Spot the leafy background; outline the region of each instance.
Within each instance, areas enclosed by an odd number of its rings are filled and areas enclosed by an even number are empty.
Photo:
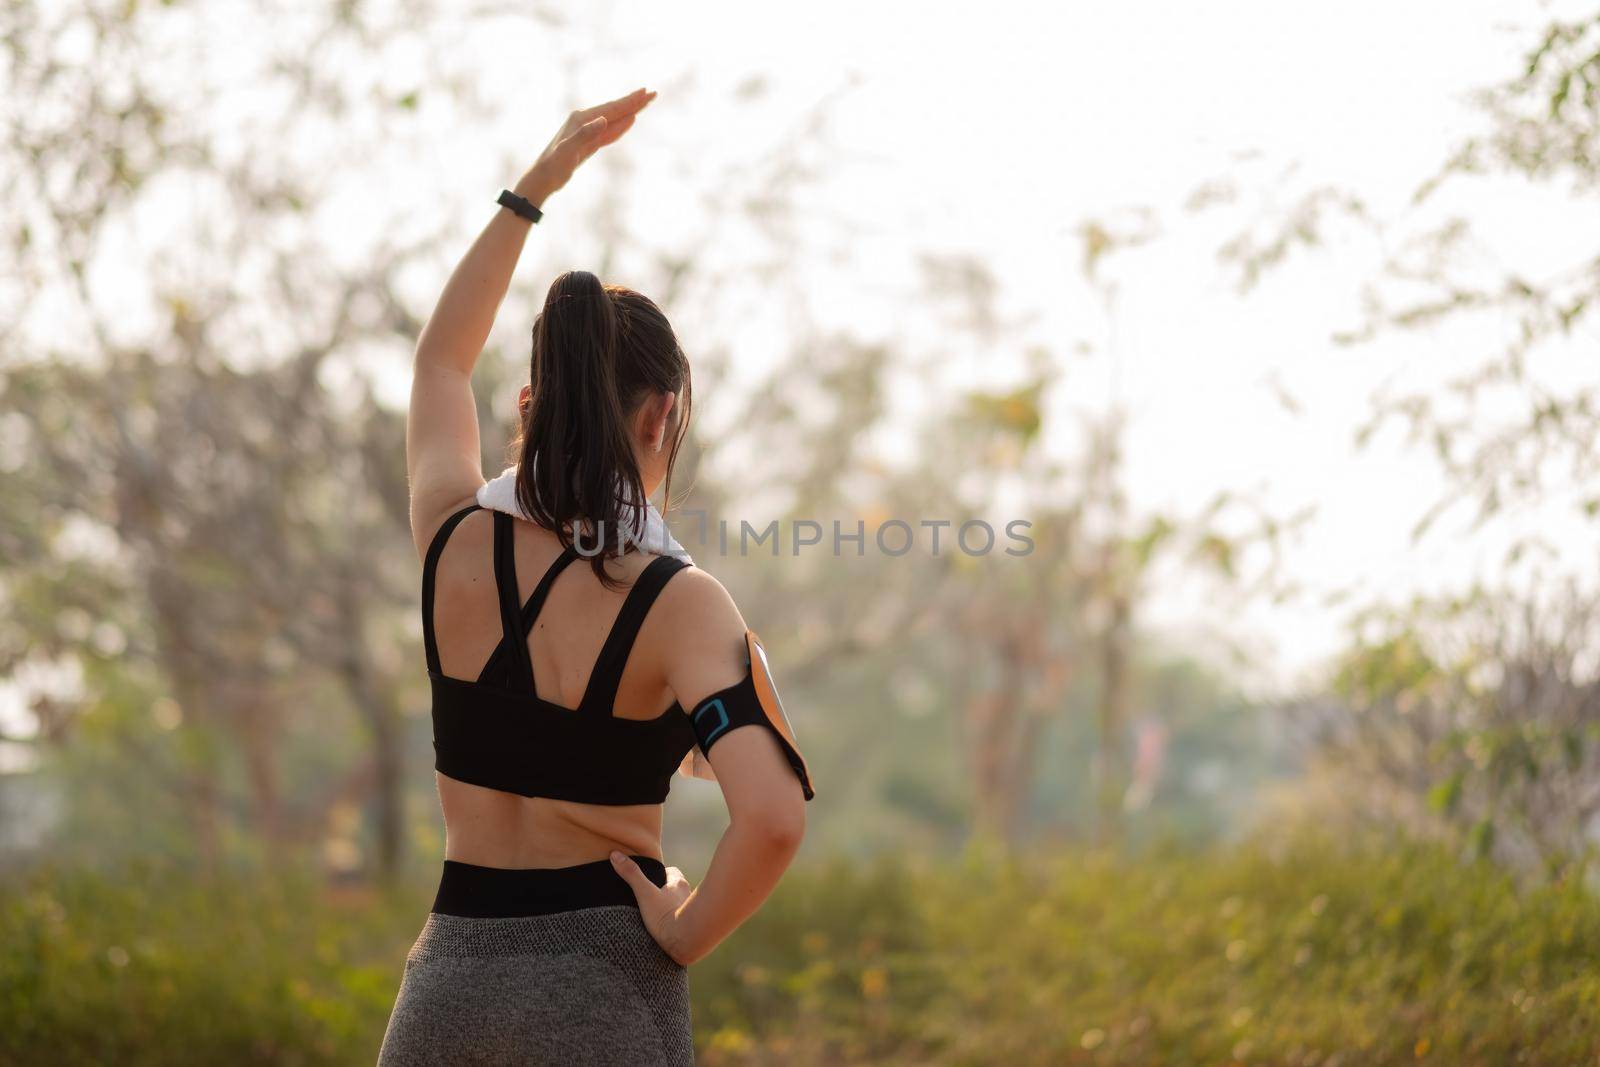
[[[733,147],[666,138],[604,158],[515,287],[477,375],[487,471],[498,471],[539,280],[577,258],[656,297],[690,346],[699,400],[683,513],[780,530],[781,556],[689,546],[727,584],[768,643],[819,788],[800,862],[765,909],[693,972],[697,1040],[706,1063],[1578,1063],[1595,1057],[1593,828],[1600,797],[1595,579],[1598,259],[1591,230],[1600,93],[1600,16],[1575,4],[1522,11],[1458,138],[1428,171],[1371,188],[1256,150],[1191,176],[1179,202],[1087,204],[1052,236],[1071,283],[1034,306],[996,244],[950,242],[925,225],[853,216],[820,192],[860,146],[843,132],[878,68],[797,101],[777,76],[677,55],[664,80],[690,115],[768,136]],[[0,1061],[360,1063],[372,1060],[440,857],[403,466],[403,398],[410,347],[445,271],[486,208],[460,189],[493,186],[526,160],[528,78],[546,88],[551,120],[613,64],[660,56],[589,9],[425,2],[268,5],[17,0],[0,15],[5,41],[0,408]],[[1291,276],[1348,314],[1325,335],[1335,380],[1368,352],[1395,359],[1350,437],[1343,469],[1306,454],[1308,491],[1342,501],[1372,471],[1371,498],[1352,511],[1287,504],[1243,472],[1213,471],[1186,494],[1152,498],[1140,477],[1152,455],[1180,471],[1199,445],[1143,415],[1130,385],[1152,366],[1139,340],[1161,314],[1147,281],[1187,270],[1200,246],[1212,314],[1292,317]],[[1475,570],[1419,590],[1318,585],[1302,560],[1305,536],[1354,537],[1355,527],[1392,532],[1391,575],[1465,552]],[[1028,519],[1031,555],[873,551],[886,520]],[[1298,675],[1264,686],[1266,651],[1234,625],[1266,606],[1332,621],[1339,645]],[[726,816],[714,786],[679,779],[668,809],[668,859],[696,876]],[[1306,358],[1286,353],[1267,382],[1280,416],[1316,426],[1334,395],[1285,385]],[[803,522],[866,532],[867,551],[789,553]],[[1203,338],[1155,361],[1174,381],[1229,354]],[[1381,469],[1402,462],[1409,514],[1388,506]],[[961,114],[962,150],[1004,156]],[[864,201],[895,195],[899,177],[858,187]],[[1298,448],[1267,430],[1262,454]],[[1065,312],[1071,335],[1038,328]]]

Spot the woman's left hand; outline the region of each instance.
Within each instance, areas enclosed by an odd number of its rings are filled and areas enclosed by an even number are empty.
[[[573,111],[530,169],[524,175],[514,191],[539,207],[552,194],[564,186],[579,165],[600,148],[617,140],[631,127],[638,113],[655,98],[656,92],[641,88],[628,95],[598,106]]]
[[[674,961],[686,966],[696,958],[686,941],[684,926],[680,917],[681,907],[694,890],[681,870],[673,866],[665,866],[666,880],[664,886],[656,886],[632,858],[617,850],[610,854],[613,866],[633,890],[646,928],[656,942]]]

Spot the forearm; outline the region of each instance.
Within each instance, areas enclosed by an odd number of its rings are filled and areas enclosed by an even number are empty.
[[[448,368],[469,376],[487,340],[533,223],[509,210],[499,206],[453,272],[419,337],[415,355],[417,363]],[[537,205],[549,194],[530,176],[525,176],[513,190]]]
[[[736,822],[730,824],[718,843],[705,877],[680,906],[678,914],[680,943],[674,946],[672,955],[685,966],[709,954],[716,946],[758,910],[775,887],[799,848],[799,834],[777,834],[757,826],[747,827]]]

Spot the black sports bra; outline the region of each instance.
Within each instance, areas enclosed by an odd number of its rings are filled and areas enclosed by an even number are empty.
[[[511,515],[494,511],[494,568],[503,635],[475,681],[443,675],[432,621],[437,564],[450,533],[480,505],[472,504],[449,516],[435,535],[424,562],[422,588],[424,643],[431,688],[436,770],[452,779],[516,794],[612,805],[659,803],[666,799],[673,771],[715,780],[704,756],[714,742],[736,725],[761,724],[771,728],[801,781],[806,800],[815,795],[754,634],[747,634],[752,669],[744,680],[699,702],[691,715],[676,702],[655,719],[639,720],[616,717],[612,712],[623,670],[644,618],[669,579],[690,564],[666,555],[653,560],[635,580],[603,645],[578,708],[569,708],[538,697],[526,639],[557,576],[580,555],[570,545],[552,564],[519,611]]]

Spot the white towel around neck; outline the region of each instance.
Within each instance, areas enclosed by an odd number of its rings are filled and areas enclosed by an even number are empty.
[[[512,465],[480,487],[476,495],[477,504],[487,509],[504,512],[525,520],[530,519],[519,506],[516,497],[516,478],[519,467]],[[672,534],[663,517],[653,503],[647,502],[643,535],[636,541],[644,550],[656,554],[673,556],[693,565],[693,559]]]

